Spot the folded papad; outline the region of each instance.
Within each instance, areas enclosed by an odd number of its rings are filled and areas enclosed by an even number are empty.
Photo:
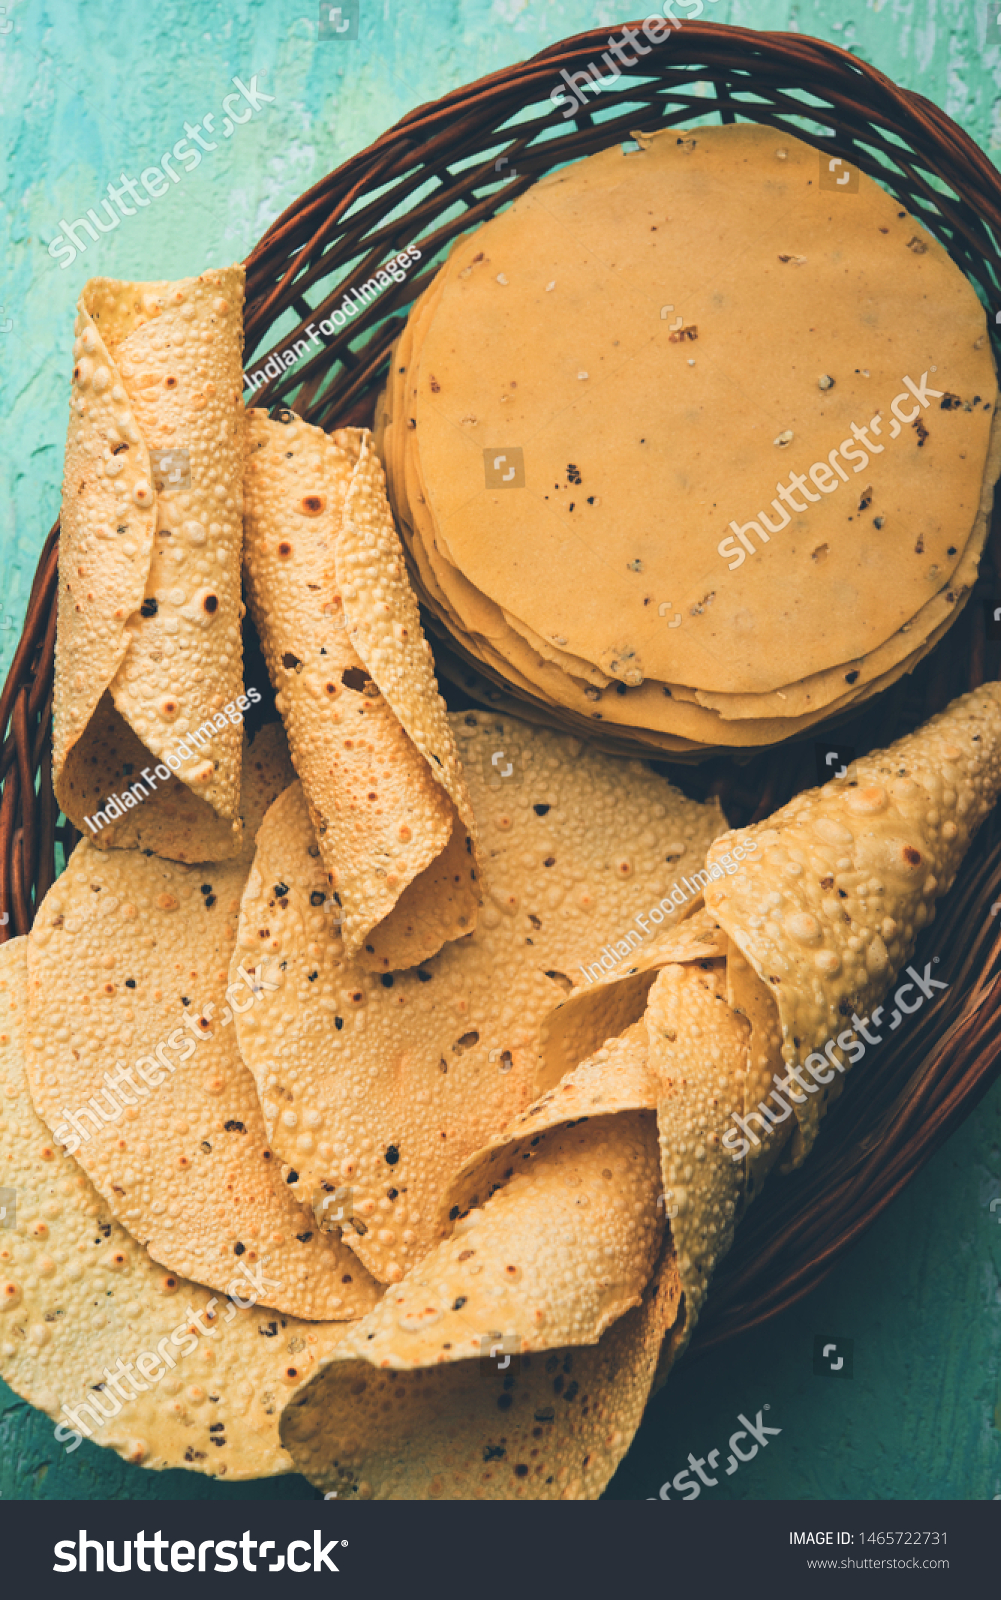
[[[283,1412],[282,1437],[300,1471],[338,1498],[591,1499],[599,1496],[631,1442],[650,1389],[665,1334],[677,1319],[682,1288],[658,1200],[659,1178],[653,1106],[656,1089],[646,1070],[645,1031],[641,1023],[578,1068],[556,1091],[518,1117],[458,1173],[444,1199],[441,1220],[448,1236],[370,1315],[350,1328],[343,1358],[324,1361],[306,1390]]]
[[[437,1243],[436,1205],[465,1160],[532,1102],[542,1019],[572,986],[578,967],[631,929],[664,896],[669,923],[680,914],[668,895],[674,878],[696,867],[723,824],[717,803],[690,801],[639,762],[613,763],[568,737],[473,711],[450,715],[489,864],[489,893],[474,930],[413,969],[376,975],[348,955],[328,904],[326,875],[299,784],[275,801],[259,831],[257,853],[243,898],[234,960],[275,958],[282,994],[236,1019],[240,1050],[256,1079],[274,1151],[287,1166],[287,1185],[324,1223],[326,1202],[350,1187],[354,1212],[344,1226],[345,1240],[380,1282],[396,1283]]]
[[[236,701],[242,696],[241,584],[243,441],[242,369],[244,269],[236,265],[175,282],[132,283],[100,278],[89,280],[79,300],[62,499],[54,701],[53,782],[58,801],[71,822],[100,848],[139,845],[132,813],[142,807],[145,846],[187,861],[231,858],[240,849],[240,777],[242,734]],[[184,786],[192,799],[181,828],[174,813],[158,833],[157,812]]]
[[[27,940],[20,937],[0,948],[0,1186],[16,1190],[16,1213],[0,1235],[0,1374],[15,1393],[53,1418],[58,1442],[72,1452],[85,1436],[150,1469],[182,1468],[235,1480],[285,1473],[293,1466],[277,1435],[281,1405],[337,1343],[347,1323],[308,1323],[255,1304],[255,1273],[232,1262],[234,1298],[228,1300],[158,1265],[119,1222],[73,1157],[62,1154],[32,1106],[23,1061]]]
[[[245,568],[248,596],[340,919],[345,952],[373,971],[411,967],[474,928],[482,892],[476,860],[476,823],[386,497],[382,470],[366,430],[347,429],[329,436],[287,411],[282,422],[252,410],[247,427]]]
[[[1001,685],[991,683],[957,700],[913,734],[848,766],[845,776],[806,792],[760,824],[720,836],[709,849],[705,907],[665,934],[645,958],[658,969],[646,1003],[649,1069],[656,1080],[663,1189],[686,1304],[664,1351],[658,1383],[690,1337],[716,1264],[732,1243],[734,1226],[780,1156],[788,1169],[801,1163],[814,1140],[820,1117],[843,1085],[843,1072],[945,987],[934,975],[937,958],[908,970],[890,1005],[881,1005],[911,958],[920,932],[934,918],[934,901],[950,887],[971,839],[1001,791]],[[544,1024],[541,1079],[551,1082],[566,1066],[567,1048],[593,1047],[611,1023],[630,1022],[643,998],[637,974],[623,973],[574,996]]]

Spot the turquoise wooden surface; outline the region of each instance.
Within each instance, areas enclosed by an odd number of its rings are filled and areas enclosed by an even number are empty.
[[[634,8],[572,0],[423,0],[420,5],[361,0],[360,37],[351,43],[317,40],[318,5],[285,0],[85,6],[72,0],[17,0],[0,9],[0,104],[3,250],[0,291],[0,671],[9,664],[41,542],[58,509],[75,300],[87,275],[174,278],[242,257],[290,201],[415,106],[585,28],[618,27]],[[1001,1084],[817,1293],[766,1328],[675,1377],[655,1403],[609,1494],[621,1498],[649,1498],[694,1455],[703,1457],[767,1403],[766,1421],[782,1430],[749,1464],[702,1494],[720,1498],[1001,1498],[1001,1213],[988,1208],[1001,1191]],[[996,161],[1001,141],[1001,32],[995,0],[720,0],[703,19],[812,34],[843,46],[943,106]],[[0,1491],[4,1498],[310,1498],[315,1492],[299,1477],[228,1486],[182,1472],[148,1474],[87,1443],[69,1457],[53,1439],[52,1424],[0,1385]],[[157,198],[63,268],[47,251],[61,224],[85,214],[123,170],[137,177],[210,112],[218,136],[234,76],[251,88],[272,97]],[[821,1332],[854,1339],[854,1377],[849,1383],[813,1377],[812,1341]]]

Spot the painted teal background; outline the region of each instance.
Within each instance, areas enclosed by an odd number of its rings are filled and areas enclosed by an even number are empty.
[[[74,304],[85,278],[99,273],[141,279],[181,277],[242,257],[291,200],[414,107],[584,29],[618,26],[638,8],[571,0],[361,0],[361,37],[354,43],[317,42],[317,0],[89,4],[17,0],[0,9],[0,227],[0,671],[10,661],[39,549],[58,509]],[[725,1445],[741,1411],[750,1416],[768,1403],[767,1422],[783,1430],[756,1459],[703,1495],[722,1498],[1001,1498],[1001,1226],[988,1205],[1001,1191],[1001,1084],[820,1290],[767,1328],[673,1378],[653,1407],[609,1494],[621,1498],[649,1498],[694,1455]],[[702,19],[812,34],[843,46],[944,107],[996,161],[1001,145],[1001,32],[997,0],[720,0]],[[4,1498],[311,1498],[315,1492],[300,1477],[224,1486],[184,1472],[148,1474],[87,1443],[68,1457],[52,1438],[52,1424],[0,1386],[0,1491]],[[62,219],[79,217],[125,169],[136,177],[182,137],[184,125],[219,109],[235,75],[249,82],[274,98],[165,194],[62,270],[46,251]],[[854,1380],[845,1382],[812,1376],[812,1340],[817,1332],[854,1338]]]

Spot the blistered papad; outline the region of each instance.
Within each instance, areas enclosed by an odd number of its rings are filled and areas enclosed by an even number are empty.
[[[716,1263],[731,1245],[736,1212],[744,1193],[744,1168],[721,1147],[722,1134],[731,1127],[730,1112],[741,1108],[748,1047],[749,1024],[726,1004],[724,960],[666,965],[653,986],[646,1016],[650,1067],[658,1082],[657,1113],[665,1203],[678,1256],[678,1266],[686,1302],[685,1338],[690,1337]]]
[[[150,772],[148,753],[124,719],[115,710],[110,692],[105,692],[89,725],[85,753],[74,765],[74,780],[84,782],[76,797],[91,820],[83,832],[97,849],[138,848],[172,860],[190,863],[215,861],[253,853],[255,832],[264,811],[255,794],[247,795],[243,786],[257,774],[267,772],[268,801],[294,778],[282,725],[275,722],[260,730],[252,746],[245,742],[239,813],[241,826],[239,832],[176,777]],[[120,796],[122,815],[101,826],[93,817],[109,794]],[[252,749],[251,772],[247,763]]]
[[[377,1278],[394,1283],[437,1242],[435,1205],[465,1161],[533,1101],[541,1021],[606,945],[641,943],[637,919],[670,893],[673,881],[699,866],[721,823],[718,806],[688,800],[642,764],[612,762],[567,737],[480,712],[450,716],[479,824],[490,893],[472,933],[411,970],[376,976],[346,956],[330,903],[325,869],[301,792],[295,785],[272,806],[258,834],[258,851],[241,907],[238,953],[253,964],[269,953],[277,959],[282,990],[273,1006],[249,1010],[236,1021],[241,1052],[256,1077],[271,1137],[298,1195],[319,1213],[329,1193],[351,1186],[354,1212],[344,1236]],[[667,921],[680,914],[668,899]]]
[[[255,1271],[235,1272],[238,1304],[160,1267],[123,1227],[74,1159],[63,1154],[32,1106],[23,1063],[27,940],[17,938],[0,949],[0,1185],[15,1192],[16,1213],[0,1235],[3,1307],[0,1311],[0,1373],[16,1394],[41,1409],[58,1425],[56,1437],[69,1451],[79,1448],[81,1435],[113,1449],[130,1462],[154,1469],[181,1467],[234,1481],[291,1471],[292,1461],[278,1439],[280,1408],[322,1358],[330,1355],[346,1325],[307,1323],[255,1304]]]
[[[665,1336],[677,1318],[681,1291],[673,1254],[667,1243],[641,1303],[616,1320],[596,1345],[511,1356],[504,1366],[504,1353],[411,1371],[381,1370],[363,1360],[331,1361],[285,1410],[281,1422],[282,1438],[298,1469],[319,1488],[342,1499],[596,1499],[623,1458],[641,1419]]]
[[[88,748],[90,726],[107,691],[113,704],[102,713],[101,735],[121,744],[124,732],[107,726],[121,718],[147,751],[145,764],[164,764],[230,828],[216,854],[233,856],[239,848],[240,719],[227,714],[243,691],[241,617],[243,431],[242,370],[244,270],[235,265],[174,283],[129,283],[100,278],[88,281],[79,301],[62,501],[52,771],[57,799],[77,828],[87,831],[83,817],[108,791]]]
[[[411,966],[473,928],[481,893],[474,854],[475,824],[383,486],[382,470],[364,430],[342,430],[331,437],[288,412],[284,424],[256,410],[249,415],[246,481],[246,573],[249,599],[327,872],[339,904],[345,949],[375,971]]]
[[[649,943],[623,959],[605,975],[586,986],[581,985],[549,1014],[543,1023],[537,1084],[539,1092],[552,1089],[603,1041],[621,1033],[644,1015],[649,991],[660,968],[669,961],[703,959],[726,954],[727,941],[715,918],[706,913],[700,896],[682,908],[682,921],[658,933]]]
[[[383,1368],[406,1369],[476,1358],[500,1341],[506,1354],[595,1343],[605,1329],[639,1301],[659,1253],[664,1222],[658,1210],[659,1158],[654,1113],[630,1110],[558,1125],[527,1139],[514,1141],[488,1192],[452,1219],[447,1238],[387,1292],[379,1306],[353,1327],[344,1354]]]
[[[363,1314],[376,1302],[378,1287],[335,1234],[322,1234],[283,1181],[279,1158],[270,1146],[255,1084],[239,1053],[233,1014],[281,1007],[269,966],[230,968],[247,865],[238,861],[191,867],[130,851],[99,853],[83,839],[41,906],[28,942],[28,1025],[26,1063],[34,1104],[58,1141],[70,1149],[118,1219],[164,1266],[225,1292],[240,1264],[260,1265],[267,1280],[265,1303],[306,1318],[340,1320]]]
[[[714,877],[705,890],[706,903],[773,996],[781,1023],[783,1059],[788,1067],[819,1061],[818,1074],[845,1070],[847,1047],[857,1040],[856,1027],[871,1014],[874,1032],[894,1030],[936,992],[933,961],[894,994],[893,1017],[881,1017],[879,1007],[912,955],[919,932],[933,919],[936,898],[948,891],[973,835],[1001,790],[1001,685],[993,682],[957,699],[914,733],[849,765],[846,775],[800,795],[765,821],[722,837],[709,850],[710,865],[748,839],[758,845],[753,858],[743,860],[737,875]],[[812,1144],[825,1099],[822,1093],[802,1093],[794,1108],[802,1137],[790,1154],[797,1165]]]

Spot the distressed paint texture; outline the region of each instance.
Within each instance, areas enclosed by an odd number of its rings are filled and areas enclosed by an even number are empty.
[[[284,0],[84,6],[81,0],[13,0],[0,15],[0,225],[4,233],[0,295],[0,672],[10,661],[39,549],[58,510],[75,300],[87,275],[178,278],[244,256],[271,221],[304,190],[415,106],[586,28],[615,26],[642,8],[568,0],[361,0],[362,34],[356,43],[317,42],[316,7]],[[999,1085],[816,1295],[772,1324],[697,1366],[661,1394],[608,1494],[621,1498],[647,1498],[687,1460],[725,1442],[739,1410],[751,1415],[767,1401],[782,1436],[708,1495],[754,1498],[990,1498],[1001,1493],[999,1384],[1001,1228],[988,1203],[1001,1192],[1001,1092]],[[812,34],[842,45],[945,108],[994,159],[1001,144],[1001,5],[990,0],[722,0],[705,6],[704,20]],[[86,1443],[70,1457],[54,1442],[50,1424],[0,1386],[0,1491],[5,1499],[313,1498],[299,1477],[229,1487],[179,1472],[149,1475]],[[208,113],[216,118],[199,165],[63,270],[46,251],[63,218],[73,222],[126,170],[138,178]],[[811,1370],[812,1334],[830,1330],[855,1338],[853,1382],[819,1381]],[[222,105],[236,75],[250,86],[253,76],[271,100],[224,138]]]

